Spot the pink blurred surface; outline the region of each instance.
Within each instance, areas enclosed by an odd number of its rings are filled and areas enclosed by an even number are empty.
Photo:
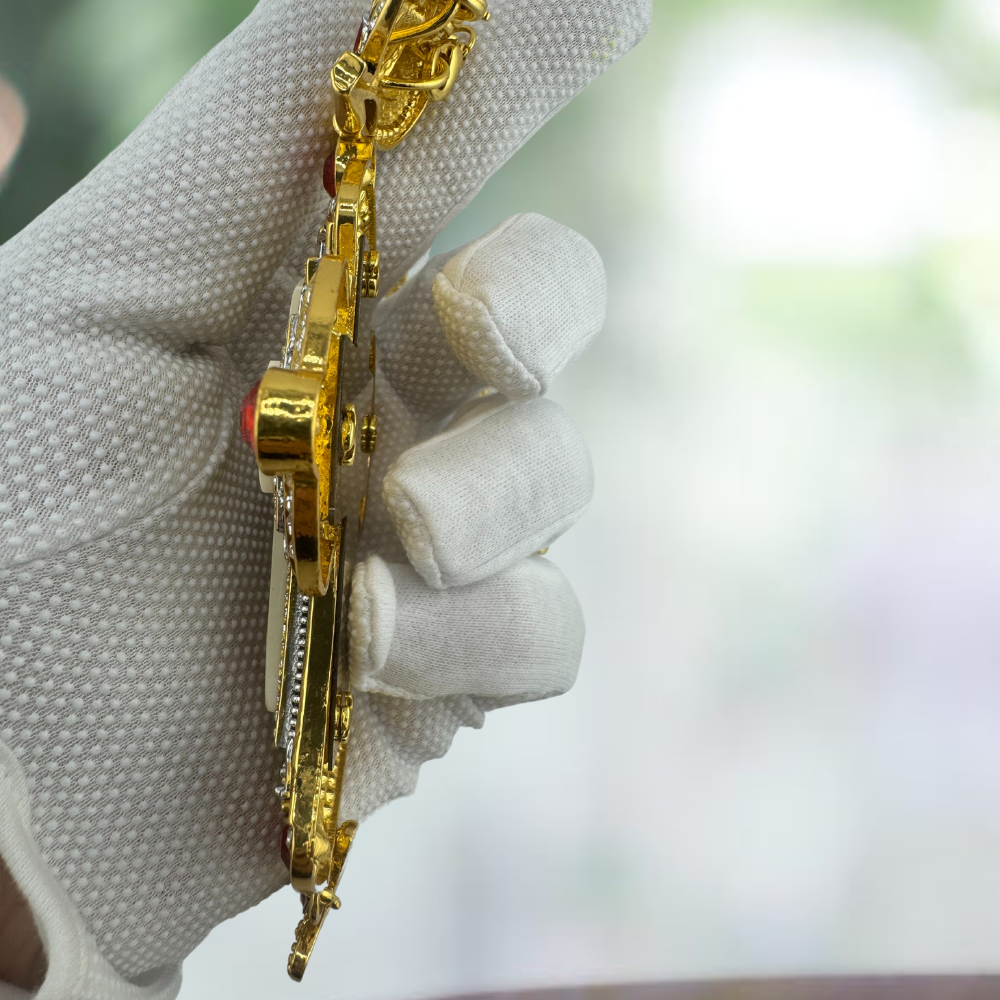
[[[12,160],[20,144],[24,129],[25,119],[24,106],[17,92],[0,78],[0,176]]]
[[[716,981],[679,983],[622,984],[512,993],[487,993],[470,995],[452,1000],[995,1000],[1000,994],[1000,979],[989,977],[915,977],[837,978]]]

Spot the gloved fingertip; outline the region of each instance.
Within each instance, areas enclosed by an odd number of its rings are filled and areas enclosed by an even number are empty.
[[[606,308],[606,279],[599,254],[582,235],[541,215],[527,213],[510,218],[451,257],[433,282],[434,306],[447,341],[462,364],[484,382],[511,397],[523,399],[545,394],[557,373],[583,353],[603,326]]]
[[[553,563],[538,557],[525,559],[506,570],[476,584],[440,591],[430,590],[408,564],[390,565],[396,588],[396,626],[388,659],[371,684],[379,684],[376,692],[411,704],[442,698],[454,699],[453,709],[460,712],[459,724],[479,727],[484,709],[550,697],[568,691],[576,679],[583,647],[584,623],[580,604],[564,574]]]
[[[547,388],[510,350],[484,302],[476,296],[458,291],[447,273],[447,269],[436,276],[433,286],[434,303],[445,336],[459,360],[486,384],[495,387],[511,398],[528,399],[541,395]]]
[[[554,542],[581,517],[593,496],[594,469],[585,440],[567,413],[547,398],[513,403],[500,394],[479,401],[440,434],[408,449],[396,459],[383,480],[381,497],[411,565],[431,588],[438,590],[468,585],[494,574]]]
[[[400,471],[400,459],[388,470],[382,483],[382,499],[398,536],[404,547],[411,565],[423,578],[427,585],[435,589],[443,589],[446,585],[436,555],[433,535],[423,513],[401,480]]]
[[[352,585],[349,625],[350,665],[353,686],[363,691],[372,689],[373,680],[386,662],[395,628],[396,606],[395,586],[388,565],[378,555],[373,555],[355,568]]]

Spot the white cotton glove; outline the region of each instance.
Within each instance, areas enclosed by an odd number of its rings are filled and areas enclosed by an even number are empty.
[[[50,869],[24,889],[47,936],[45,908],[65,890],[110,966],[128,980],[174,988],[176,965],[216,923],[252,905],[288,879],[276,850],[281,819],[273,789],[279,765],[261,692],[272,513],[236,429],[239,400],[282,346],[289,297],[327,207],[318,176],[331,144],[329,66],[354,37],[364,2],[264,0],[245,23],[192,70],[118,151],[0,252],[0,741],[0,794],[20,795],[15,757],[27,781],[31,832]],[[371,509],[350,626],[356,709],[343,812],[359,818],[414,786],[419,763],[445,752],[458,725],[481,725],[485,709],[564,691],[573,681],[583,637],[579,607],[559,570],[533,554],[572,524],[591,494],[591,468],[580,436],[559,408],[538,397],[601,328],[604,274],[584,239],[538,216],[519,216],[448,258],[437,258],[376,309],[373,320],[380,346],[379,427]],[[558,108],[640,38],[650,19],[649,0],[565,0],[539,9],[531,0],[493,0],[493,15],[452,96],[379,162],[379,240],[385,289],[392,287],[489,176]],[[0,820],[0,850],[17,877],[37,848],[22,828],[22,803]],[[111,995],[79,978],[72,995]],[[486,386],[503,393],[460,407]],[[71,976],[50,951],[50,975]]]

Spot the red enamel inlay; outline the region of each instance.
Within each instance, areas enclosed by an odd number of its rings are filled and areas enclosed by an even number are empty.
[[[326,190],[331,198],[336,198],[336,151],[333,151],[327,158],[324,164],[323,171],[323,183]]]
[[[240,417],[240,428],[243,441],[251,448],[255,448],[255,415],[258,392],[261,383],[259,379],[249,391],[245,397],[241,406]]]
[[[358,53],[360,48],[364,32],[365,25],[363,21],[358,30],[354,45],[353,52]]]

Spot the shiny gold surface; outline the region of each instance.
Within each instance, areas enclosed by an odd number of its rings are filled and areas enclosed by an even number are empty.
[[[370,454],[374,452],[377,444],[377,414],[373,413],[368,413],[363,419],[360,440],[360,446],[363,453]]]
[[[380,265],[378,251],[367,251],[364,256],[361,285],[361,292],[364,297],[376,298],[378,294]]]
[[[475,45],[476,35],[471,23],[490,19],[484,0],[387,0],[358,52],[343,54],[330,74],[338,101],[333,125],[341,136],[370,130],[379,149],[389,149],[399,143],[418,121],[428,102],[446,100],[466,59]]]
[[[289,567],[283,605],[274,740],[286,756],[278,792],[288,826],[290,883],[303,898],[303,913],[288,962],[289,976],[300,981],[328,912],[341,906],[335,891],[358,824],[354,819],[340,820],[340,810],[353,707],[347,664],[347,627],[350,583],[358,539],[365,522],[372,455],[378,445],[375,333],[369,337],[367,364],[369,386],[361,386],[358,402],[346,398],[346,372],[364,371],[358,312],[360,299],[377,297],[380,277],[376,204],[376,150],[394,147],[416,123],[427,103],[448,97],[477,37],[470,23],[489,20],[486,0],[374,0],[361,32],[358,52],[345,52],[333,66],[336,195],[320,232],[320,252],[306,261],[303,280],[292,295],[282,366],[266,371],[258,391],[255,425],[256,456],[261,475],[275,478],[275,523]]]
[[[342,411],[341,416],[340,445],[340,464],[347,466],[352,465],[354,461],[356,450],[357,422],[357,411],[353,404],[347,404]]]

